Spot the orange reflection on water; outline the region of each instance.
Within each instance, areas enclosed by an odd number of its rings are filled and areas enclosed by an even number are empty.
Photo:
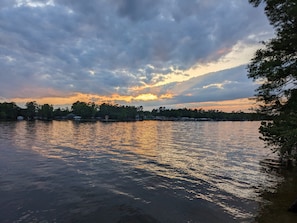
[[[170,193],[190,201],[200,199],[206,200],[220,206],[227,212],[242,219],[251,217],[240,207],[234,206],[233,200],[240,202],[250,202],[259,199],[259,189],[273,187],[279,179],[259,173],[259,161],[262,157],[266,157],[267,153],[258,137],[258,128],[260,123],[254,122],[168,122],[152,121],[108,123],[80,123],[69,121],[37,122],[29,122],[23,121],[13,123],[13,134],[8,135],[19,149],[30,150],[52,160],[57,159],[62,160],[61,164],[70,167],[91,184],[101,186],[101,181],[105,182],[106,187],[116,193],[135,198],[141,197],[134,190],[126,191],[125,179],[130,179],[129,184],[134,184],[149,191],[154,190],[170,190]],[[120,184],[124,183],[118,187],[113,184]],[[98,182],[98,176],[102,177]]]
[[[116,149],[120,149],[123,150],[128,151],[133,154],[136,154],[140,156],[151,157],[157,157],[157,147],[158,147],[157,143],[158,133],[157,122],[150,122],[142,121],[144,122],[120,123],[107,123],[104,127],[108,128],[109,141],[115,142]]]

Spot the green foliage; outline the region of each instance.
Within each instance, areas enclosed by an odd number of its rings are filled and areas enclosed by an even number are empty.
[[[142,108],[137,108],[134,106],[127,106],[113,105],[104,103],[100,105],[99,114],[100,117],[105,118],[105,116],[107,116],[111,119],[113,119],[123,121],[135,120],[136,116],[138,112],[137,111],[141,112],[142,110]]]
[[[54,110],[52,105],[46,104],[42,105],[41,105],[38,111],[38,114],[42,119],[47,120],[51,120],[53,117],[53,110]]]
[[[27,118],[33,120],[34,118],[37,114],[38,108],[38,104],[34,101],[30,102],[28,102],[26,103],[26,107],[27,115],[26,113]]]
[[[16,120],[17,116],[20,115],[24,116],[28,120],[38,119],[45,120],[51,120],[55,119],[60,120],[67,119],[71,119],[76,115],[81,116],[81,118],[87,120],[93,119],[96,117],[104,120],[107,115],[109,120],[118,121],[130,121],[148,119],[155,119],[168,120],[182,120],[186,119],[195,120],[227,120],[231,121],[254,120],[263,120],[264,117],[256,113],[245,113],[240,111],[228,113],[217,110],[210,110],[206,111],[202,109],[189,109],[185,108],[181,109],[167,109],[163,107],[149,111],[143,111],[143,107],[127,106],[115,104],[116,105],[104,103],[99,105],[90,102],[88,103],[78,101],[72,104],[71,111],[67,108],[58,108],[54,109],[52,105],[47,104],[39,105],[35,102],[27,102],[26,104],[27,108],[23,109],[17,106],[14,102],[10,103],[5,102],[0,104],[0,119],[5,120]]]
[[[4,103],[0,103],[0,120],[16,120],[18,114],[19,108],[14,102],[9,103],[5,102]]]
[[[235,111],[228,113],[217,110],[208,110],[208,111],[201,109],[189,109],[185,108],[181,109],[166,109],[165,107],[161,107],[158,109],[153,109],[151,113],[152,113],[153,116],[158,117],[162,117],[166,118],[170,120],[186,118],[190,118],[200,120],[213,120],[234,121],[255,120],[260,120],[264,119],[264,116],[254,113],[245,113],[240,111],[236,112]]]
[[[74,103],[73,102],[72,108],[72,112],[76,115],[81,116],[83,118],[93,118],[95,115],[97,111],[97,106],[93,103],[87,103],[78,101]]]
[[[68,109],[68,108],[63,109],[59,108],[55,109],[54,108],[53,114],[54,118],[61,119],[64,117],[66,117],[70,112]]]
[[[296,140],[297,142],[297,123],[296,125],[297,108],[296,104],[297,98],[296,94],[297,84],[297,4],[296,0],[251,0],[249,1],[257,7],[261,2],[265,3],[265,12],[271,24],[276,29],[276,37],[272,39],[268,42],[264,42],[264,48],[258,50],[248,67],[249,77],[253,79],[262,81],[261,85],[256,92],[256,98],[260,103],[259,112],[267,115],[272,118],[272,122],[262,122],[260,130],[263,136],[262,138],[274,151],[278,151],[282,158],[287,157],[291,158],[296,155],[297,151]]]

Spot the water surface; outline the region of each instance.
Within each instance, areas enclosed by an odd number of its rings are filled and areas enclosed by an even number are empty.
[[[70,121],[37,122],[0,122],[0,222],[203,222],[254,222],[264,204],[268,202],[264,194],[274,192],[277,185],[283,181],[283,177],[275,173],[263,170],[260,161],[273,156],[258,138],[259,122],[167,122],[149,121],[125,123],[78,123]]]

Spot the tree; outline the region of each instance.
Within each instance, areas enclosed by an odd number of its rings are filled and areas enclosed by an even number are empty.
[[[41,106],[38,112],[42,119],[49,120],[51,120],[53,117],[53,110],[54,110],[52,105],[46,104],[45,104]]]
[[[34,119],[34,118],[36,115],[38,108],[38,104],[34,101],[30,102],[27,102],[26,105],[27,114],[27,118],[31,120]]]
[[[18,113],[18,112],[20,108],[13,102],[9,103],[7,102],[3,102],[5,103],[0,103],[0,121],[1,119],[6,120],[16,120]]]
[[[258,111],[263,114],[268,115],[272,121],[263,121],[260,128],[260,132],[262,135],[262,139],[266,142],[267,146],[272,146],[273,150],[279,152],[281,158],[296,159],[297,149],[297,58],[297,4],[296,0],[249,0],[256,8],[261,2],[265,3],[265,12],[271,24],[276,29],[276,36],[267,42],[263,42],[264,48],[258,50],[248,66],[248,76],[254,80],[262,83],[256,91],[256,99],[261,104]]]
[[[73,102],[72,109],[73,113],[82,117],[83,118],[93,118],[95,115],[97,111],[97,106],[93,103],[90,102],[88,103],[78,101],[74,103]]]
[[[54,117],[59,119],[64,118],[71,112],[69,111],[68,107],[65,108],[58,108],[54,109],[53,114]]]

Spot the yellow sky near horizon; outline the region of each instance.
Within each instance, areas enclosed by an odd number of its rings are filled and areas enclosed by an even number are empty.
[[[31,101],[35,101],[39,104],[52,104],[56,108],[60,107],[65,109],[66,107],[70,108],[73,103],[77,101],[92,102],[97,104],[108,103],[115,104],[114,101],[119,99],[118,95],[114,95],[113,97],[103,97],[95,95],[77,93],[77,94],[66,98],[62,97],[57,97],[33,98],[15,98],[10,101],[16,102],[18,106],[24,107],[27,102]],[[217,110],[225,112],[239,111],[248,112],[252,112],[252,108],[256,108],[255,101],[248,98],[242,98],[240,99],[217,101],[201,102],[170,105],[168,108],[183,108],[196,109],[213,110]],[[160,107],[160,105],[152,106],[147,106],[143,105],[145,111],[151,111],[152,109]],[[127,99],[131,101],[133,97],[130,96],[126,97],[120,97],[123,101]],[[158,96],[151,95],[147,97],[152,97],[151,101]],[[145,95],[142,95],[137,98],[145,97]],[[138,102],[141,104],[141,101]]]
[[[216,61],[209,62],[198,64],[185,71],[179,71],[182,73],[187,75],[172,74],[162,82],[157,83],[155,86],[159,86],[170,83],[175,82],[179,82],[188,80],[194,77],[196,77],[210,73],[228,69],[242,65],[248,64],[255,53],[262,45],[261,44],[247,45],[241,42],[239,42],[230,49],[221,49],[216,52],[217,55],[223,54],[223,52],[227,53]]]

